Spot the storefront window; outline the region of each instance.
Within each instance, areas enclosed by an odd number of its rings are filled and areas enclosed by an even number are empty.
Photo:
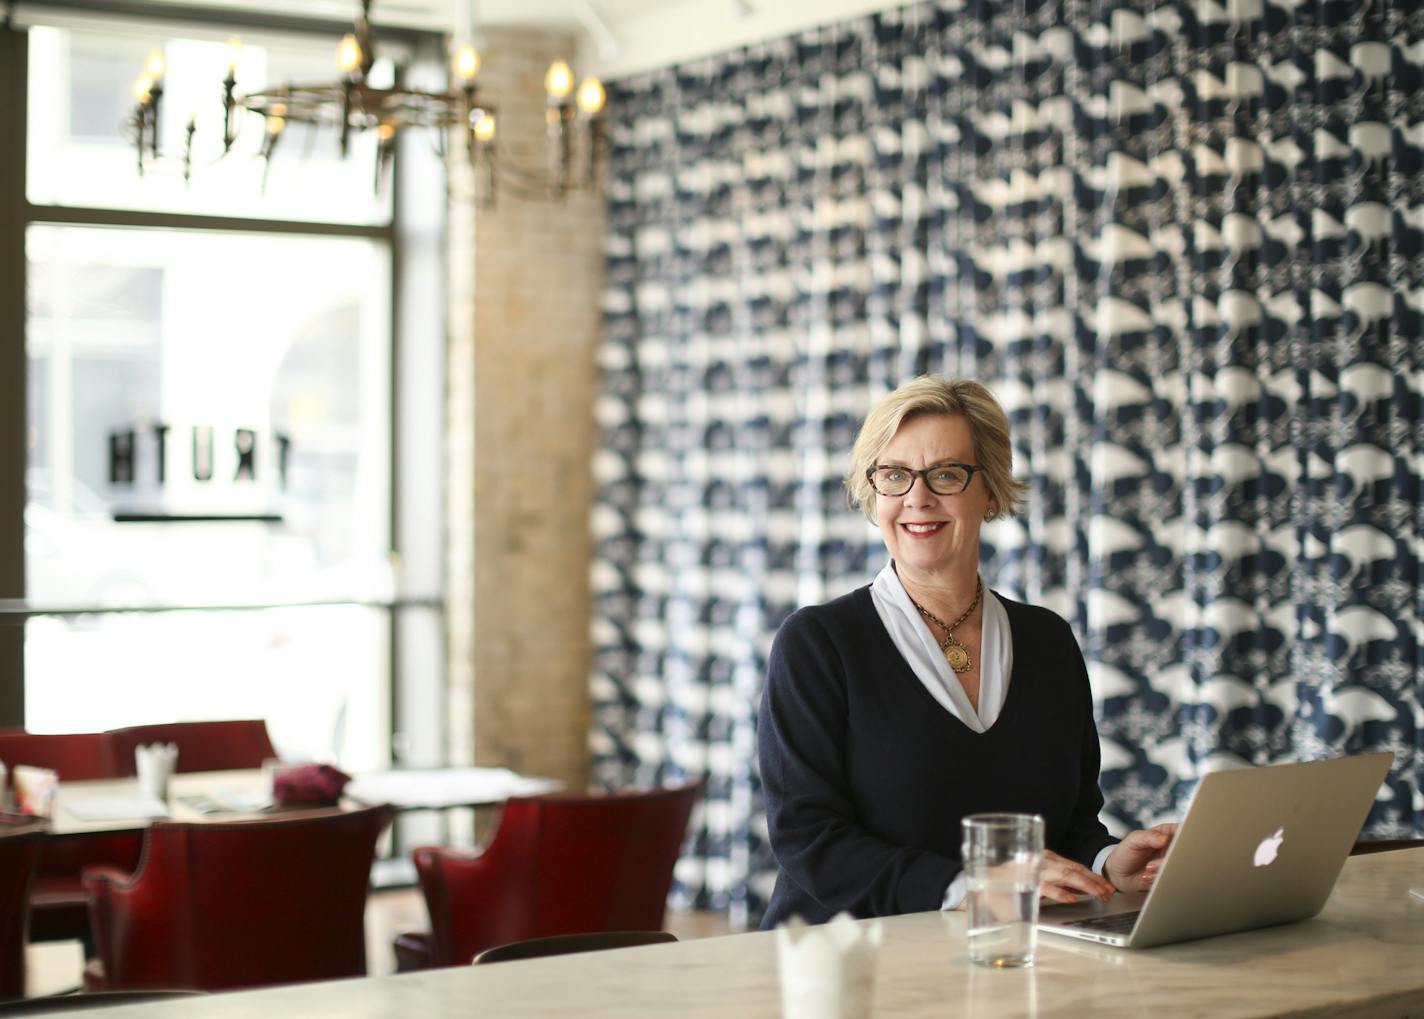
[[[31,384],[28,486],[37,547],[27,551],[28,598],[41,603],[84,606],[224,604],[381,593],[389,538],[389,303],[383,281],[390,277],[386,247],[371,240],[35,225],[27,237],[30,290],[28,344]]]
[[[283,752],[368,769],[389,762],[392,604],[398,587],[391,544],[392,387],[390,198],[372,187],[373,154],[359,149],[343,161],[331,132],[290,130],[268,173],[254,154],[263,125],[254,117],[231,154],[221,159],[221,82],[230,52],[225,31],[189,37],[39,27],[30,30],[28,196],[35,211],[26,234],[28,409],[25,529],[26,600],[33,611],[25,630],[25,724],[35,731],[79,731],[184,719],[264,717]],[[161,160],[141,177],[123,125],[131,104],[130,82],[153,45],[167,56]],[[237,76],[248,87],[303,78],[325,80],[334,74],[327,42],[245,39]],[[190,115],[196,124],[192,182],[184,186],[173,159]],[[47,218],[48,206],[128,210],[121,227],[89,214]],[[175,229],[151,213],[193,214],[192,228]],[[272,233],[269,221],[286,219],[298,225]]]

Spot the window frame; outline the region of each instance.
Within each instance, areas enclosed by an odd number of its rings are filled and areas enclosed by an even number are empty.
[[[444,573],[439,544],[444,531],[443,455],[444,451],[443,403],[428,394],[444,392],[445,283],[444,278],[444,171],[437,155],[420,149],[425,139],[402,139],[386,185],[394,190],[389,221],[369,225],[33,204],[27,198],[28,24],[73,28],[160,25],[164,31],[251,31],[339,38],[347,27],[333,22],[207,9],[68,0],[55,11],[21,11],[22,18],[0,22],[0,727],[25,725],[25,623],[34,616],[60,614],[24,602],[28,388],[26,317],[26,235],[33,225],[103,226],[142,229],[363,238],[385,245],[390,274],[388,470],[388,546],[403,562],[402,580],[389,597],[272,604],[346,604],[382,609],[387,624],[388,731],[380,734],[388,746],[425,745],[433,735],[443,760],[444,732],[438,716],[444,689],[444,646],[430,647],[445,631]],[[410,66],[442,66],[443,39],[434,33],[383,28],[382,41],[396,45],[398,80]],[[199,608],[241,611],[261,605],[201,606],[173,604],[141,611],[173,612]],[[120,614],[139,610],[116,608],[95,611]]]

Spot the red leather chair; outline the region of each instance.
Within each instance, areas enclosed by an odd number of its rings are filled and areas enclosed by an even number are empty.
[[[86,899],[79,880],[83,866],[108,865],[131,869],[137,864],[142,840],[135,834],[48,839],[43,847],[31,897],[30,940],[37,941],[80,939],[89,947],[89,926]],[[111,777],[103,733],[37,734],[13,730],[0,732],[0,758],[10,770],[18,763],[57,770],[61,781],[81,781]]]
[[[175,771],[183,773],[259,768],[265,760],[277,757],[263,720],[188,722],[147,725],[110,730],[105,736],[109,767],[114,775],[129,776],[136,774],[134,750],[137,746],[155,743],[174,743],[179,748]]]
[[[0,1000],[23,997],[25,993],[25,949],[28,939],[30,889],[39,853],[39,835],[32,830],[21,829],[13,833],[0,832]]]
[[[377,839],[391,821],[391,807],[380,806],[351,811],[319,811],[272,819],[225,822],[156,822],[145,835],[144,855],[138,871],[130,875],[107,869],[86,869],[84,879],[99,958],[86,969],[86,987],[91,990],[133,990],[159,988],[218,990],[365,975],[364,909]]]
[[[439,847],[418,847],[413,854],[431,922],[430,934],[400,934],[395,943],[398,967],[404,971],[434,966],[465,965],[487,948],[530,939],[599,931],[647,931],[662,928],[667,897],[691,812],[703,789],[700,782],[673,788],[606,794],[558,794],[510,799],[504,806],[498,827],[488,845],[478,853]]]

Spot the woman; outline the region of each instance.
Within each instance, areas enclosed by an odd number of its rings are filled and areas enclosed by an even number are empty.
[[[1176,825],[1162,825],[1115,841],[1100,821],[1099,748],[1084,660],[1067,623],[1048,610],[1012,601],[989,590],[978,576],[980,527],[984,521],[1015,513],[1027,487],[1012,477],[1009,420],[987,388],[972,380],[921,376],[879,401],[860,429],[846,483],[852,499],[879,528],[891,561],[872,584],[823,605],[800,609],[784,622],[773,645],[759,720],[759,752],[772,849],[781,868],[763,926],[772,927],[794,914],[819,923],[846,909],[858,918],[959,906],[966,892],[959,859],[962,817],[981,811],[1033,812],[1044,816],[1046,845],[1040,894],[1058,901],[1150,887]]]

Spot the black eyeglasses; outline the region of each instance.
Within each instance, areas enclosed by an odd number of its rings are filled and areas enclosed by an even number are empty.
[[[897,465],[876,465],[867,469],[866,476],[872,487],[878,494],[893,497],[905,495],[912,488],[916,477],[920,477],[931,492],[938,495],[957,495],[966,490],[975,474],[985,470],[982,466],[951,462],[946,462],[919,470]]]

